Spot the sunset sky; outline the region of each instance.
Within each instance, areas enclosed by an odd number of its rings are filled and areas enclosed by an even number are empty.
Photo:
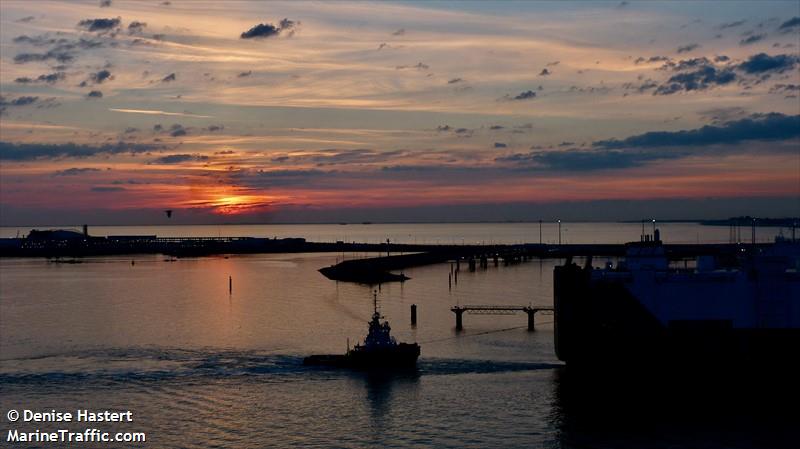
[[[97,223],[108,224],[325,221],[532,220],[563,214],[574,219],[638,219],[645,213],[670,218],[707,218],[742,214],[782,216],[800,215],[800,8],[799,2],[423,2],[255,2],[167,0],[55,2],[2,0],[0,10],[0,225]],[[164,209],[176,211],[168,220]]]

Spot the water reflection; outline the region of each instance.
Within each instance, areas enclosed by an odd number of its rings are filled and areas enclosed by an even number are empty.
[[[388,372],[368,372],[355,374],[363,385],[365,392],[365,401],[369,409],[372,423],[376,429],[382,428],[389,424],[386,420],[390,419],[390,414],[395,390],[407,391],[416,388],[419,381],[420,373],[418,369],[414,369],[396,373]]]

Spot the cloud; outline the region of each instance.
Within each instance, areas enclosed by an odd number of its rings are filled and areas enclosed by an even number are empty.
[[[701,45],[696,43],[692,43],[687,45],[678,47],[677,52],[677,53],[681,53],[690,52],[696,49],[701,47]]]
[[[105,18],[89,19],[81,20],[78,24],[78,26],[92,32],[98,31],[102,32],[110,30],[119,27],[121,20],[118,16],[117,18]]]
[[[655,90],[654,95],[666,95],[683,92],[706,90],[715,86],[725,85],[735,81],[736,77],[735,73],[729,69],[718,69],[713,66],[709,65],[694,71],[677,74],[671,77],[666,83],[661,85]]]
[[[401,36],[405,35],[406,31],[404,28],[402,28],[397,30],[392,33],[393,36]]]
[[[412,65],[400,65],[395,67],[396,70],[400,70],[407,69],[411,68],[419,70],[426,70],[430,68],[431,67],[427,64],[420,62],[415,65],[411,66]]]
[[[622,88],[626,90],[634,90],[639,93],[643,93],[651,89],[655,88],[659,86],[657,82],[649,78],[644,80],[640,83],[627,82],[622,85]]]
[[[639,57],[634,61],[635,64],[646,63],[664,62],[668,62],[672,59],[666,56],[653,56],[649,58]]]
[[[338,173],[335,171],[330,171],[314,169],[289,169],[285,170],[244,170],[231,174],[231,178],[235,180],[240,184],[255,188],[261,188],[295,186],[301,187],[308,186],[313,180],[325,177],[329,177]]]
[[[549,76],[552,72],[546,68],[544,68],[539,74],[539,76]]]
[[[280,28],[271,24],[259,24],[246,31],[241,33],[240,38],[242,39],[263,38],[280,35]]]
[[[516,100],[527,100],[532,99],[536,97],[536,92],[535,92],[531,90],[527,90],[527,91],[522,92],[511,99]]]
[[[176,75],[175,73],[171,73],[163,78],[162,78],[161,82],[168,82],[175,81],[176,79]]]
[[[631,168],[641,166],[654,161],[683,158],[698,154],[710,154],[729,151],[743,151],[742,148],[733,148],[729,146],[749,141],[788,141],[800,138],[800,115],[788,116],[777,113],[755,114],[743,119],[727,122],[718,126],[706,126],[696,129],[673,132],[669,131],[650,132],[621,139],[615,139],[592,142],[592,149],[573,149],[562,151],[534,151],[527,153],[520,153],[498,157],[494,161],[504,164],[509,164],[519,170],[539,170],[584,171]]]
[[[46,35],[29,36],[27,35],[20,35],[13,38],[12,41],[19,44],[28,44],[36,46],[41,46],[55,44],[57,40]]]
[[[281,32],[286,31],[294,29],[298,24],[299,26],[299,22],[294,21],[287,18],[283,18],[279,23]]]
[[[32,104],[38,101],[39,97],[37,96],[21,96],[11,100],[7,100],[3,97],[0,97],[0,107],[5,106],[24,106]]]
[[[89,50],[102,47],[106,44],[99,38],[81,38],[74,40],[62,37],[56,39],[45,34],[31,37],[26,35],[17,36],[12,40],[16,43],[33,45],[37,47],[53,46],[43,53],[23,52],[17,54],[14,58],[15,64],[22,64],[32,62],[46,62],[54,60],[62,64],[67,64],[75,59],[77,50]]]
[[[494,144],[494,148],[507,148],[507,144],[500,142],[495,142]]]
[[[169,132],[170,136],[174,137],[178,137],[187,135],[187,129],[182,126],[183,125],[177,124],[173,124],[170,128]]]
[[[769,93],[791,93],[800,92],[800,85],[796,84],[776,84],[770,88]]]
[[[99,4],[99,5],[101,8],[106,7],[110,7],[112,3],[112,0],[101,0]]]
[[[750,57],[750,58],[736,67],[737,69],[749,74],[761,74],[767,72],[771,72],[782,73],[795,67],[798,63],[799,58],[797,56],[784,54],[771,56],[764,53],[760,53]]]
[[[72,61],[74,58],[73,54],[67,51],[50,50],[44,53],[19,53],[14,58],[14,62],[17,64],[22,64],[30,62],[38,62],[47,61],[53,59],[61,63],[66,63]]]
[[[109,193],[125,191],[126,190],[124,187],[114,186],[94,186],[89,189],[93,192],[104,193]]]
[[[447,84],[453,84],[460,83],[464,81],[462,78],[455,78],[448,80]]]
[[[786,21],[779,26],[779,30],[790,30],[794,28],[800,27],[800,17],[793,17],[793,18]]]
[[[129,24],[127,28],[129,34],[134,34],[141,33],[147,25],[147,23],[138,21],[134,21],[130,23]]]
[[[749,45],[760,41],[764,39],[767,35],[765,34],[755,34],[747,37],[741,40],[740,40],[739,44],[742,46]]]
[[[488,128],[491,130],[499,130],[504,129],[504,126],[500,125],[492,125]]]
[[[238,78],[242,78],[251,76],[252,74],[252,70],[249,70],[245,72],[240,72],[237,76]]]
[[[27,16],[16,20],[16,22],[21,23],[27,23],[31,22],[35,20],[35,17],[33,16]]]
[[[593,142],[595,148],[610,149],[661,147],[677,147],[700,146],[719,144],[733,144],[751,140],[762,140],[769,141],[793,139],[800,137],[800,115],[786,115],[779,113],[769,113],[767,114],[754,114],[747,118],[727,122],[719,126],[707,125],[697,129],[672,132],[668,131],[649,132],[619,140],[613,139]]]
[[[44,74],[40,75],[36,78],[22,77],[14,79],[16,83],[21,83],[25,84],[30,83],[39,83],[43,82],[45,83],[52,84],[64,79],[66,75],[65,72],[57,72],[49,74]]]
[[[695,69],[699,67],[714,66],[709,59],[705,57],[698,57],[700,58],[695,58],[680,60],[676,63],[671,60],[662,65],[659,70],[666,70],[670,69],[674,71],[682,71],[686,70]]]
[[[610,169],[620,169],[636,167],[652,161],[682,157],[685,154],[673,153],[636,151],[636,152],[613,150],[592,151],[588,150],[568,150],[560,151],[535,152],[518,154],[496,158],[497,162],[513,163],[522,168],[545,170],[574,171],[588,171]]]
[[[284,18],[279,23],[277,26],[272,24],[262,23],[254,26],[240,35],[240,39],[262,39],[277,36],[283,32],[288,31],[290,36],[293,32],[294,28],[300,23]]]
[[[88,81],[89,81],[95,84],[100,84],[109,79],[113,79],[111,72],[107,70],[103,69],[95,73],[90,73]],[[86,86],[87,82],[85,81],[81,83],[81,87]]]
[[[60,170],[55,172],[52,176],[75,176],[92,172],[98,172],[102,170],[95,168],[68,168],[70,169]]]
[[[211,125],[206,128],[209,132],[213,132],[225,130],[223,125]]]
[[[382,151],[371,149],[322,149],[319,154],[313,154],[308,156],[296,157],[292,159],[301,160],[306,160],[321,165],[352,164],[366,164],[380,162],[385,162],[407,154],[402,150],[394,150]]]
[[[96,146],[70,143],[60,144],[18,144],[0,141],[0,160],[26,161],[42,159],[83,158],[106,154],[131,154],[147,152],[160,148],[154,145],[129,143],[121,142]]]
[[[95,98],[101,98],[103,97],[103,93],[101,91],[97,90],[92,90],[85,96],[90,99]]]
[[[720,30],[737,27],[742,25],[747,21],[745,20],[738,20],[740,21],[729,22],[720,24],[718,27]]]
[[[177,164],[185,162],[194,161],[205,161],[210,158],[207,156],[195,154],[173,154],[158,158],[150,162],[152,164]]]
[[[741,107],[723,107],[713,108],[697,112],[699,116],[707,120],[710,120],[712,124],[719,124],[725,122],[741,119],[749,115],[747,110]]]

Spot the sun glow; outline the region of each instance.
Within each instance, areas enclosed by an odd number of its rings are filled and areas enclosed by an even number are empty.
[[[207,208],[213,213],[219,215],[238,215],[250,213],[263,212],[269,209],[276,201],[274,197],[261,194],[256,194],[247,192],[243,192],[239,189],[228,187],[223,188],[214,188],[197,196],[193,199],[186,202],[185,206],[192,208]]]
[[[214,213],[222,215],[236,215],[258,211],[262,211],[268,209],[271,203],[268,197],[261,195],[235,195],[220,197],[211,201],[209,205],[214,208]]]

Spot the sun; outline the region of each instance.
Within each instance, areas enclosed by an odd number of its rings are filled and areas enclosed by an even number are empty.
[[[215,213],[221,215],[238,215],[267,209],[271,203],[267,197],[262,195],[254,195],[243,194],[237,195],[224,196],[214,199],[209,203]]]
[[[213,214],[226,216],[237,215],[266,211],[274,205],[276,200],[274,197],[266,195],[262,193],[229,186],[216,186],[204,188],[195,188],[192,192],[193,199],[189,200],[184,203],[187,207],[208,209]]]

